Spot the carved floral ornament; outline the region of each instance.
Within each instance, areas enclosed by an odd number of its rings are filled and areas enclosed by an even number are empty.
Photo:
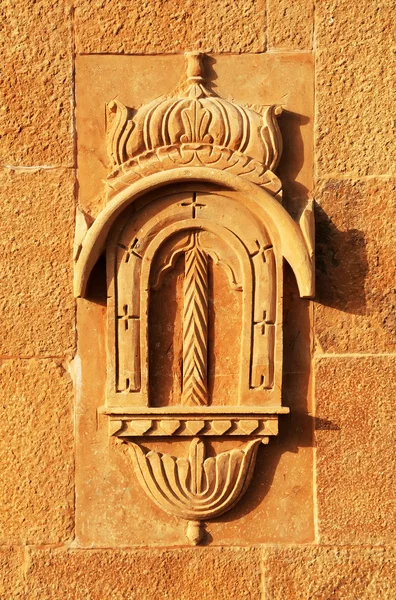
[[[214,95],[205,85],[200,53],[187,54],[187,80],[175,94],[156,99],[135,111],[114,100],[108,107],[107,149],[112,168],[106,181],[107,204],[80,241],[76,259],[75,296],[86,296],[89,276],[100,255],[105,254],[107,278],[107,393],[102,413],[109,418],[110,434],[127,442],[137,477],[149,497],[164,510],[188,522],[187,537],[197,544],[203,537],[202,524],[232,508],[245,492],[252,477],[259,442],[278,434],[278,415],[289,412],[281,403],[282,379],[282,309],[283,259],[292,266],[302,298],[314,296],[313,209],[309,203],[298,225],[281,205],[281,184],[274,172],[283,147],[277,120],[282,108],[269,105],[261,114]],[[139,443],[160,438],[174,440],[191,439],[189,457],[176,457],[152,450],[146,453]],[[205,458],[205,439],[235,439],[234,449]]]

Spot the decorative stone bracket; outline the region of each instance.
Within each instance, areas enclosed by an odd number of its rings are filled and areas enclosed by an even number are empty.
[[[152,451],[145,454],[138,444],[130,442],[129,446],[136,473],[143,488],[149,497],[160,507],[167,512],[188,521],[187,536],[194,544],[198,544],[203,538],[202,522],[217,517],[232,508],[244,494],[252,478],[257,451],[260,440],[250,441],[244,449],[236,449],[218,454],[215,458],[205,458],[205,444],[196,437],[191,442],[188,458],[178,458]]]
[[[200,53],[187,54],[187,82],[173,95],[157,99],[135,111],[116,101],[109,104],[107,141],[111,170],[106,183],[107,204],[77,245],[75,277],[75,296],[86,296],[92,269],[103,252],[106,257],[107,283],[107,395],[102,412],[109,418],[110,434],[127,442],[139,481],[151,499],[164,510],[189,522],[187,535],[194,544],[202,539],[201,523],[231,509],[247,489],[252,476],[258,445],[278,433],[278,415],[289,412],[281,403],[282,377],[282,309],[283,263],[286,259],[294,271],[301,297],[314,296],[314,223],[312,202],[307,205],[298,225],[281,205],[281,184],[274,172],[283,147],[277,120],[282,107],[268,106],[261,114],[219,97],[206,89]],[[137,440],[192,438],[188,459],[152,451],[144,453]],[[233,439],[247,438],[248,445],[205,459],[204,437]]]

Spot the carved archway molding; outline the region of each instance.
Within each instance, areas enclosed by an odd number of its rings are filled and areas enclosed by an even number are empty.
[[[290,412],[281,402],[282,366],[282,286],[284,258],[294,272],[301,298],[311,298],[314,294],[314,226],[313,205],[310,201],[297,224],[281,205],[281,184],[274,172],[283,147],[277,120],[282,108],[268,105],[261,114],[216,96],[205,88],[200,53],[188,54],[187,81],[175,94],[152,101],[135,112],[117,101],[109,104],[108,152],[111,168],[106,184],[107,203],[88,230],[76,227],[75,279],[74,290],[76,298],[85,298],[94,266],[102,254],[106,253],[108,293],[108,358],[106,402],[100,410],[108,418],[110,434],[127,443],[137,477],[149,497],[166,512],[188,521],[187,536],[195,545],[203,539],[202,523],[231,509],[247,490],[252,476],[259,443],[278,433],[278,415]],[[211,398],[208,385],[209,360],[208,337],[209,304],[216,303],[209,285],[209,261],[233,271],[225,247],[231,248],[242,273],[237,284],[231,275],[230,284],[242,297],[243,342],[240,349],[239,386],[234,402]],[[149,383],[149,316],[151,295],[174,268],[177,258],[184,260],[182,378],[178,403],[154,404]],[[192,439],[187,459],[153,451],[145,452],[137,442],[155,438]],[[248,440],[246,446],[205,458],[204,438]],[[205,198],[211,206],[206,217],[196,214],[196,197],[205,184]],[[191,189],[194,202],[178,203],[177,197]],[[235,221],[220,218],[232,205]],[[156,259],[166,245],[165,257],[155,273]],[[149,204],[155,220],[150,221],[145,212]],[[161,215],[161,195],[169,202]],[[124,385],[117,385],[121,368]]]
[[[267,191],[254,184],[231,173],[205,167],[191,167],[189,168],[175,168],[171,170],[152,174],[130,185],[118,193],[99,214],[78,245],[76,256],[74,288],[75,297],[84,297],[91,271],[104,250],[109,232],[118,216],[141,197],[155,190],[169,185],[196,182],[205,182],[220,186],[240,194],[244,202],[270,232],[283,257],[290,265],[295,275],[301,298],[312,298],[315,292],[313,262],[314,258],[313,202],[309,202],[301,217],[299,226],[291,217],[279,202]]]

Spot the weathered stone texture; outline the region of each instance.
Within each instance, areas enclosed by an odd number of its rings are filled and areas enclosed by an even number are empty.
[[[0,376],[2,382],[0,452],[0,544],[28,544],[57,543],[70,537],[73,526],[73,446],[72,435],[73,431],[72,414],[73,395],[70,377],[61,364],[52,360],[8,360],[0,362]]]
[[[193,550],[185,549],[170,551],[153,550],[131,551],[96,551],[92,550],[78,551],[32,551],[31,564],[28,576],[29,600],[108,600],[208,600],[228,600],[232,598],[240,600],[261,600],[261,576],[259,550],[233,550],[202,548]]]
[[[366,181],[343,181],[331,180],[320,182],[315,195],[318,205],[316,211],[316,281],[317,293],[314,311],[317,351],[328,353],[389,352],[396,350],[396,319],[395,272],[396,248],[394,238],[394,218],[396,211],[396,178],[386,179],[370,179]]]
[[[394,482],[394,466],[396,462],[394,404],[396,388],[396,359],[391,357],[325,358],[318,360],[316,365],[317,431],[317,489],[319,534],[321,543],[348,544],[393,544],[395,537],[396,507],[396,492]]]
[[[2,547],[0,550],[0,598],[3,600],[15,600],[23,597],[23,556],[24,552],[22,548]]]
[[[315,30],[317,65],[316,89],[317,107],[317,175],[346,174],[352,176],[374,174],[395,173],[396,159],[396,146],[394,142],[394,42],[396,35],[395,7],[393,0],[382,0],[375,2],[351,2],[347,0],[326,0],[315,3]]]
[[[396,554],[394,548],[360,548],[303,546],[299,547],[270,548],[264,551],[264,600],[309,600],[393,600],[396,583]]]
[[[308,50],[312,49],[314,4],[313,0],[301,0],[293,2],[289,0],[267,0],[267,31],[268,49],[299,50]]]
[[[15,171],[8,169],[0,173],[2,204],[2,218],[0,222],[0,254],[1,258],[0,277],[2,296],[0,307],[1,327],[0,354],[4,356],[58,355],[62,356],[73,349],[75,340],[74,325],[74,301],[72,295],[72,250],[74,227],[73,173],[66,170]]]
[[[263,0],[189,0],[181,2],[177,0],[149,0],[145,2],[130,2],[115,0],[105,0],[98,4],[93,3],[89,0],[76,0],[76,44],[77,52],[148,53],[178,53],[190,50],[201,50],[211,52],[262,52],[265,46],[265,9]]]
[[[3,0],[0,6],[1,33],[0,38],[0,54],[2,65],[2,83],[0,93],[0,165],[73,165],[72,110],[71,102],[72,94],[72,40],[70,7],[64,2],[53,3],[43,0],[36,2],[17,2],[10,0]]]

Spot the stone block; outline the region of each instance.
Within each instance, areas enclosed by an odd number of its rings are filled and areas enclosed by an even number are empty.
[[[0,16],[2,27],[2,34],[0,42],[0,54],[2,66],[2,84],[0,94],[0,165],[52,165],[73,166],[72,103],[72,49],[71,8],[64,2],[51,3],[45,0],[34,2],[15,2],[11,0],[5,0],[1,3]]]
[[[99,550],[72,551],[56,550],[32,550],[27,584],[30,600],[86,600],[163,600],[227,600],[231,598],[254,600],[261,600],[261,575],[259,551],[255,549],[234,549],[230,550],[202,548],[196,549],[123,551]]]
[[[77,0],[75,18],[77,52],[92,53],[115,53],[144,54],[181,53],[185,51],[198,50],[213,52],[262,52],[265,48],[265,8],[263,0],[235,0],[231,2],[220,0],[200,0],[181,2],[177,0],[154,0],[132,3],[124,1],[106,0],[98,5],[86,0]]]
[[[372,175],[395,173],[396,163],[396,150],[392,120],[394,111],[394,40],[396,35],[393,3],[389,0],[380,0],[374,3],[366,2],[360,3],[347,0],[324,0],[315,4],[315,35],[317,62],[316,90],[317,108],[317,172],[319,176],[341,174],[349,176]]]
[[[297,2],[290,2],[290,0],[268,0],[267,5],[267,33],[268,49],[299,50],[308,50],[312,49],[314,16],[314,4],[313,0],[300,0]]]
[[[394,237],[394,218],[396,207],[396,178],[386,179],[370,179],[366,181],[344,181],[330,180],[320,182],[315,196],[319,205],[316,210],[316,286],[317,291],[314,316],[317,351],[327,353],[391,352],[396,350],[396,320],[395,313],[396,299],[394,285],[394,267],[396,256]]]
[[[318,360],[316,366],[316,387],[317,493],[319,530],[320,542],[328,544],[391,544],[395,541],[396,497],[394,481],[394,467],[396,459],[395,439],[394,401],[396,389],[396,361],[394,356],[381,357],[323,358]]]
[[[271,548],[264,550],[264,600],[303,600],[307,599],[324,600],[379,600],[393,600],[396,583],[396,554],[394,548],[352,547],[354,548],[338,547],[303,546],[295,547]]]
[[[63,365],[53,360],[31,360],[5,360],[0,362],[0,376],[2,382],[0,452],[0,544],[32,544],[57,543],[70,537],[73,529],[73,508],[74,498],[73,475],[73,424],[72,413],[73,397],[71,381]]]
[[[12,600],[23,599],[23,572],[24,552],[22,548],[4,547],[0,547],[0,597],[4,600]]]
[[[27,356],[38,355],[63,356],[73,349],[75,340],[74,325],[74,302],[72,294],[72,253],[74,229],[74,191],[73,173],[67,169],[26,171],[6,169],[0,175],[2,194],[2,218],[0,224],[0,254],[1,258],[0,279],[2,298],[0,306],[2,334],[0,344],[0,356]]]

